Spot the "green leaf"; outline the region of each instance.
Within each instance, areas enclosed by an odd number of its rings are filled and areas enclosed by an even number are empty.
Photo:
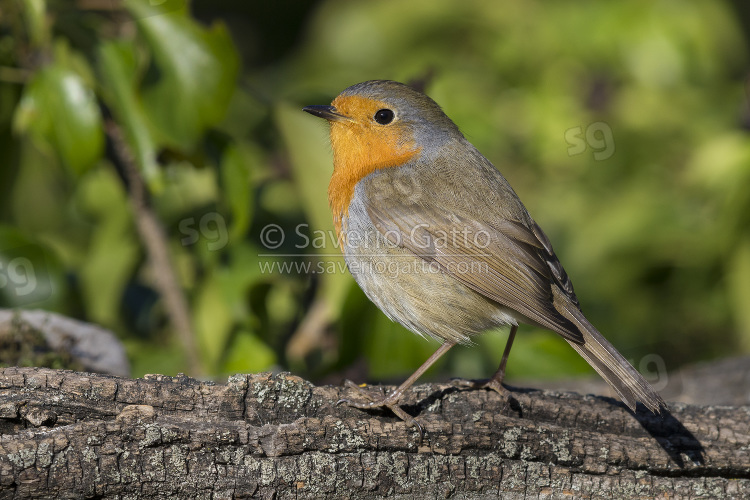
[[[213,368],[220,359],[232,330],[233,324],[231,307],[225,299],[220,280],[216,275],[212,275],[202,284],[193,306],[193,323],[195,327],[195,331],[205,365]]]
[[[142,0],[133,0],[126,3],[126,7],[130,10],[147,42],[153,57],[149,75],[142,88],[142,96],[145,110],[154,125],[168,144],[189,152],[206,128],[220,122],[223,118],[232,95],[239,69],[239,58],[229,34],[223,24],[217,23],[207,30],[190,19],[184,9],[161,10]]]
[[[223,371],[230,373],[239,373],[258,372],[268,370],[277,362],[276,356],[272,349],[256,336],[250,332],[245,330],[240,330],[235,336],[231,346],[228,351],[228,356],[223,366]]]
[[[155,141],[149,128],[148,120],[136,92],[136,80],[137,70],[135,50],[131,42],[105,42],[99,47],[98,68],[103,80],[102,91],[103,98],[110,107],[123,128],[127,139],[135,155],[137,163],[148,185],[152,192],[160,192],[163,188],[163,177],[156,161],[156,150]]]
[[[65,285],[64,272],[55,252],[50,248],[30,238],[15,228],[0,225],[0,307],[42,307],[55,310],[61,301]]]
[[[118,319],[123,291],[138,262],[140,250],[134,234],[132,217],[122,183],[113,169],[97,169],[84,176],[79,182],[76,197],[80,207],[96,224],[96,231],[92,232],[79,272],[82,294],[85,300],[87,315],[98,323],[106,325],[116,325]]]
[[[94,93],[77,73],[56,63],[39,70],[26,87],[14,117],[14,129],[19,133],[28,134],[38,147],[49,150],[56,154],[73,173],[80,175],[95,164],[102,155],[104,142],[101,114]]]
[[[238,329],[247,329],[243,322],[247,321],[249,312],[247,306],[247,295],[252,285],[261,280],[265,279],[259,266],[255,262],[259,249],[242,243],[238,243],[230,247],[232,256],[227,267],[215,267],[207,273],[208,277],[199,285],[193,307],[193,318],[197,337],[207,366],[214,368],[226,353],[233,350],[229,347],[237,341],[232,334]]]
[[[226,150],[222,158],[221,170],[222,188],[232,214],[232,222],[230,240],[234,238],[241,238],[247,230],[251,219],[252,199],[249,158],[238,146],[232,144]]]
[[[160,195],[154,202],[157,212],[165,223],[169,223],[178,219],[182,222],[187,214],[194,214],[199,210],[215,204],[220,195],[217,184],[218,173],[213,169],[199,168],[188,162],[168,163],[162,167],[165,177],[168,181]]]
[[[131,377],[141,377],[149,373],[153,373],[157,367],[159,373],[174,376],[184,371],[186,366],[185,353],[183,346],[171,335],[163,334],[159,343],[147,342],[139,339],[125,338],[123,340],[131,365]]]

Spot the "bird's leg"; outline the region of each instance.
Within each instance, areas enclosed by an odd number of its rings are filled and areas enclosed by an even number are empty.
[[[387,407],[400,418],[409,424],[418,427],[422,431],[421,427],[414,418],[407,414],[398,404],[405,391],[414,384],[419,377],[446,352],[455,345],[455,342],[445,341],[411,376],[396,389],[386,396],[379,398],[373,396],[364,391],[358,386],[350,381],[345,382],[348,387],[356,389],[367,401],[354,401],[347,399],[340,399],[337,404],[343,403],[356,408],[365,409]]]
[[[507,395],[508,391],[502,384],[504,378],[507,361],[518,327],[517,325],[512,325],[499,367],[491,378],[482,380],[459,380],[455,381],[458,385],[467,386],[473,388],[489,388],[502,395]]]
[[[490,379],[486,382],[485,386],[490,388],[501,394],[507,393],[507,389],[502,384],[505,374],[506,365],[512,345],[513,344],[518,327],[517,325],[512,325],[499,367]]]

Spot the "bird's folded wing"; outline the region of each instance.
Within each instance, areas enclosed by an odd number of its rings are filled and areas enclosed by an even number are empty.
[[[488,298],[521,314],[537,324],[555,331],[572,342],[583,343],[583,337],[576,327],[553,307],[552,286],[558,286],[575,300],[569,280],[553,253],[546,237],[536,225],[531,229],[520,222],[503,219],[491,223],[478,221],[453,211],[447,212],[431,204],[407,202],[391,198],[386,202],[371,199],[367,209],[373,224],[390,242],[409,251],[427,261],[436,263],[441,270]]]

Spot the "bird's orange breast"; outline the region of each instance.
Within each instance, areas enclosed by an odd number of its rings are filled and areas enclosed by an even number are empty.
[[[338,112],[351,119],[331,122],[330,136],[334,157],[334,169],[328,190],[329,202],[337,232],[343,247],[342,220],[347,217],[349,205],[353,196],[356,184],[371,173],[379,169],[403,165],[414,158],[422,150],[414,141],[412,133],[403,124],[396,122],[388,126],[379,125],[371,119],[378,110],[388,107],[386,103],[358,96],[340,96],[331,103]]]

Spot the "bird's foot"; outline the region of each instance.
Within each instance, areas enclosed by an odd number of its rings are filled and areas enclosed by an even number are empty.
[[[510,397],[510,390],[504,386],[501,378],[491,377],[493,378],[475,380],[463,379],[452,379],[451,381],[454,386],[465,387],[472,389],[487,389],[492,390],[507,399]]]
[[[381,397],[377,397],[371,394],[371,391],[364,391],[360,386],[349,380],[345,380],[345,386],[356,391],[364,400],[355,400],[344,398],[337,401],[337,405],[342,404],[356,408],[363,409],[373,409],[386,407],[407,424],[417,428],[420,434],[420,443],[424,435],[424,431],[422,427],[415,418],[405,412],[398,404],[404,392],[397,389],[386,395],[381,387]]]

